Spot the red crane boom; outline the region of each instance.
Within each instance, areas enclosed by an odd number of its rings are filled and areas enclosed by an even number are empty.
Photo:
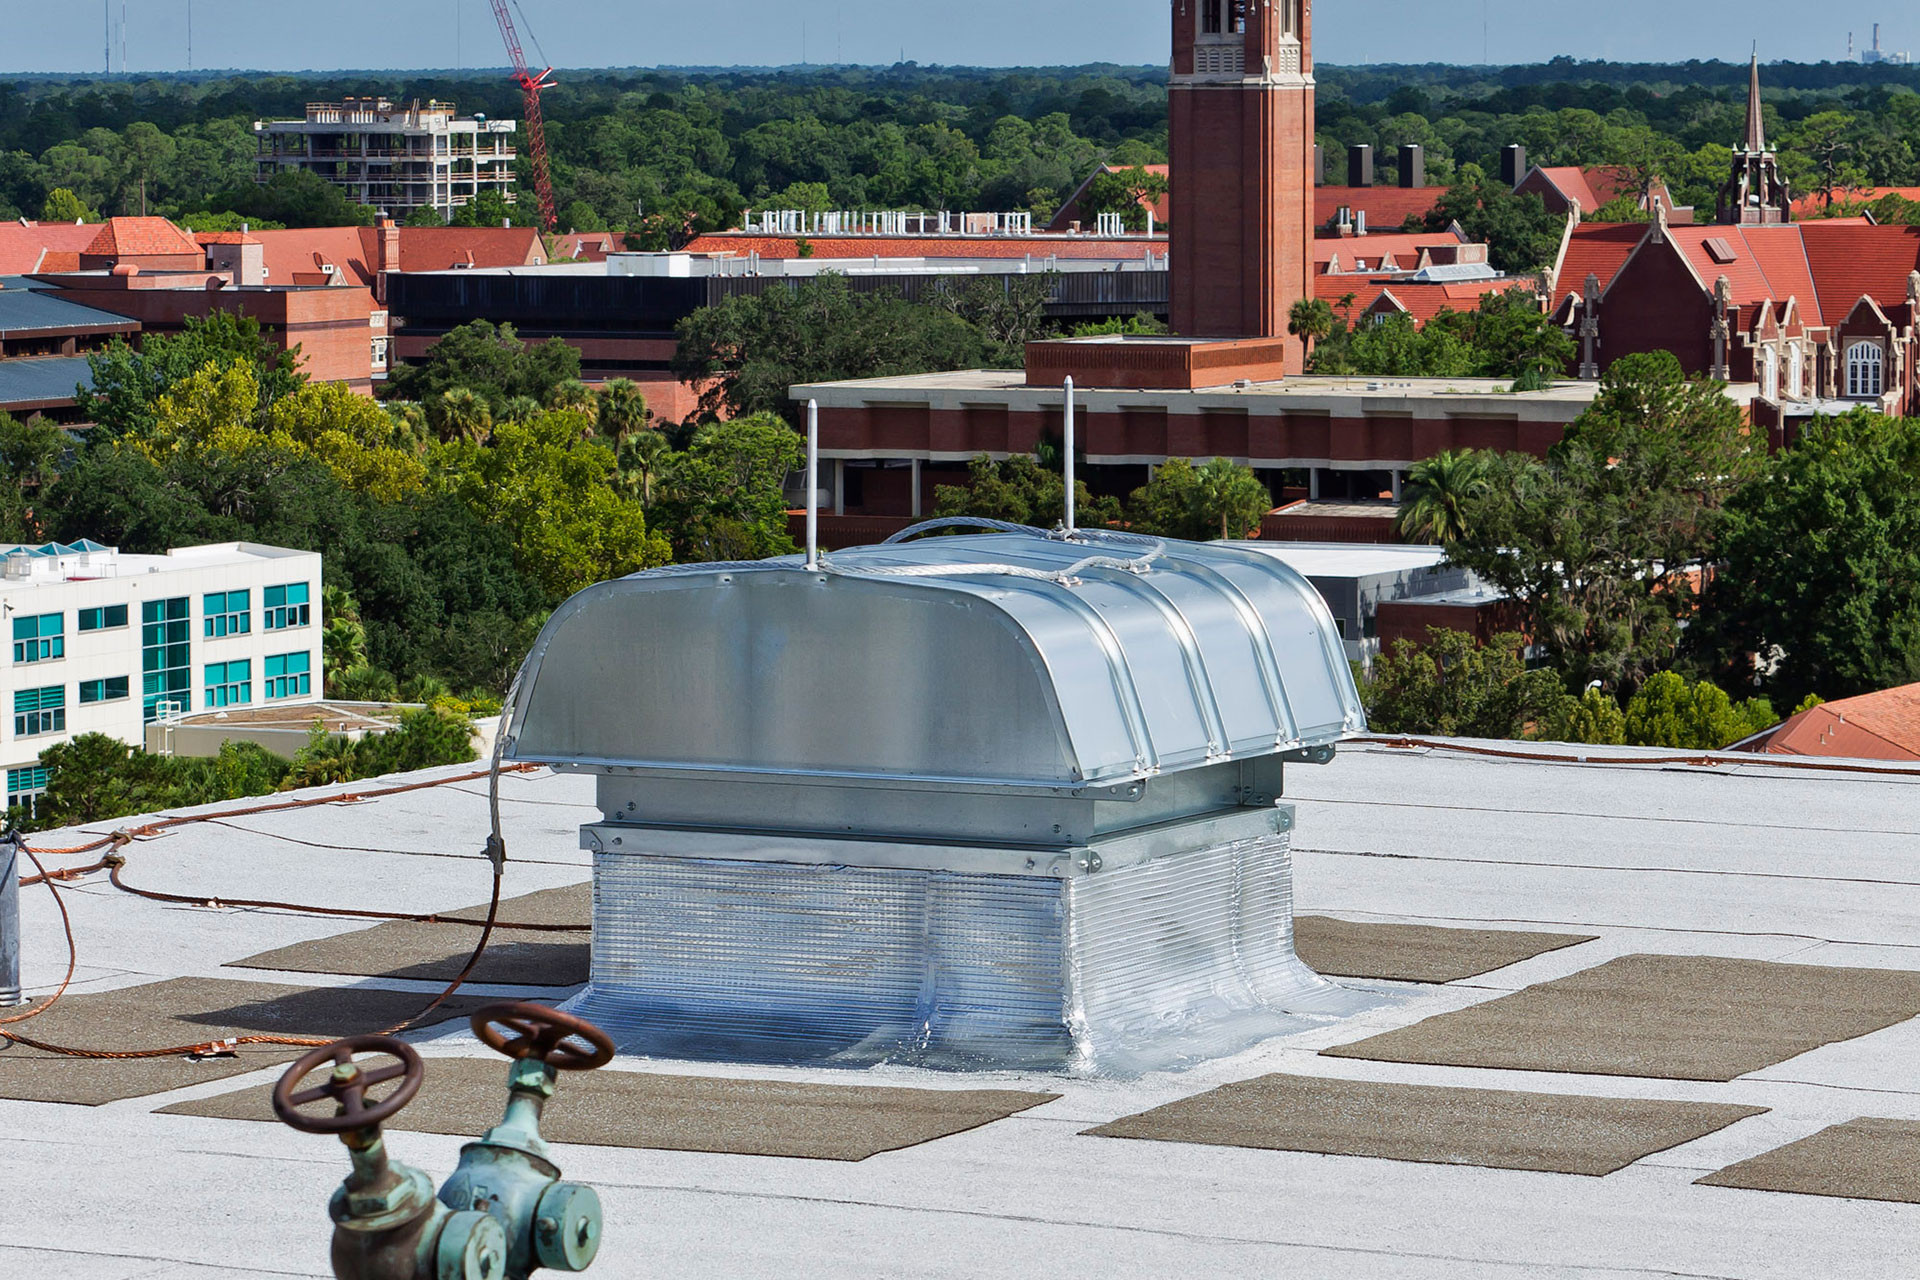
[[[525,107],[524,130],[528,138],[538,200],[541,229],[550,233],[556,229],[557,219],[540,95],[551,84],[552,67],[536,75],[530,71],[507,0],[492,0],[492,6],[514,69],[514,79],[522,89]]]

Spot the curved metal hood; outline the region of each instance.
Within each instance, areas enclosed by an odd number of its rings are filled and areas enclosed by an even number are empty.
[[[1244,549],[1087,532],[1069,536],[1007,526],[988,536],[928,539],[836,552],[809,570],[801,558],[651,571],[584,590],[554,614],[528,659],[506,745],[507,758],[571,768],[1079,791],[1232,760],[1325,746],[1364,728],[1363,712],[1333,619],[1311,584],[1281,563]]]

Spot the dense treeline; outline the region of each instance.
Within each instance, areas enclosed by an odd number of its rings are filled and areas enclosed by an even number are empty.
[[[798,437],[785,422],[765,416],[657,430],[639,388],[621,380],[594,391],[580,383],[578,354],[561,343],[525,345],[508,329],[477,322],[448,335],[428,361],[397,378],[388,404],[304,379],[252,322],[222,313],[177,335],[150,335],[138,350],[119,343],[90,357],[96,386],[83,405],[94,426],[81,441],[37,418],[24,423],[0,414],[0,541],[90,538],[139,554],[204,543],[246,541],[317,550],[326,556],[325,690],[332,696],[483,705],[500,694],[552,607],[589,584],[672,561],[756,558],[789,550],[782,484],[801,459]]]
[[[733,223],[746,207],[1028,210],[1048,216],[1098,162],[1133,166],[1167,159],[1165,70],[1106,66],[1001,70],[890,68],[565,73],[545,99],[562,221],[568,229],[631,231],[650,248]],[[55,191],[72,192],[58,214],[159,212],[212,225],[225,213],[296,224],[352,218],[311,185],[291,182],[271,200],[252,192],[255,119],[298,116],[307,100],[383,92],[396,100],[439,98],[501,118],[520,114],[519,94],[504,77],[398,73],[391,76],[28,80],[0,85],[0,214],[39,216]],[[1518,141],[1541,164],[1618,164],[1667,179],[1681,203],[1710,205],[1743,127],[1745,67],[1729,64],[1627,65],[1560,60],[1534,67],[1320,67],[1319,136],[1335,169],[1344,146],[1367,141],[1379,148],[1382,181],[1394,181],[1399,143],[1424,144],[1430,183],[1454,184],[1494,170],[1502,147]],[[1769,123],[1791,179],[1803,190],[1920,183],[1920,68],[1827,63],[1771,65],[1765,70]]]

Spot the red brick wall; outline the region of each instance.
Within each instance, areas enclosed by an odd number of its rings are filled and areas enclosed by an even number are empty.
[[[1711,301],[1674,246],[1648,243],[1626,265],[1608,288],[1601,310],[1601,364],[1604,369],[1625,355],[1671,350],[1690,374],[1708,374],[1712,365],[1711,327],[1713,322]]]
[[[1196,84],[1175,80],[1170,90],[1170,250],[1172,257],[1171,325],[1176,334],[1198,337],[1284,337],[1292,302],[1313,296],[1314,185],[1311,162],[1314,142],[1314,91],[1306,85]],[[1175,77],[1192,73],[1195,11],[1189,0],[1171,5]],[[1245,65],[1254,74],[1279,40],[1264,24],[1278,19],[1275,9],[1251,8]],[[1303,367],[1304,347],[1290,338],[1288,368],[1295,373]]]
[[[139,320],[147,332],[164,332],[181,330],[187,318],[204,318],[220,310],[254,318],[271,331],[283,349],[300,346],[302,371],[315,381],[345,383],[358,391],[372,388],[371,316],[375,308],[370,290],[345,287],[292,290],[235,290],[116,288],[104,281],[101,289],[73,289],[74,301]]]
[[[1428,642],[1428,627],[1464,632],[1484,643],[1503,632],[1524,632],[1519,605],[1510,600],[1494,600],[1478,606],[1422,603],[1415,601],[1383,601],[1377,606],[1375,620],[1377,637],[1383,652],[1390,652],[1397,642],[1404,639],[1423,646]]]

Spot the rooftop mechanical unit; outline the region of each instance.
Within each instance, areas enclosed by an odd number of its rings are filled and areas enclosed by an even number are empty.
[[[610,1031],[626,1051],[656,1056],[863,1065],[887,1061],[960,1069],[1064,1069],[1126,1075],[1214,1057],[1374,1002],[1314,974],[1295,957],[1289,841],[1295,811],[1280,799],[1288,763],[1323,763],[1365,720],[1335,624],[1313,587],[1287,566],[1248,550],[1092,532],[1053,533],[1007,525],[970,537],[926,537],[945,522],[822,559],[674,567],[591,587],[557,611],[529,657],[505,746],[507,758],[597,775],[600,818],[581,832],[595,858],[592,985],[571,1007]]]

